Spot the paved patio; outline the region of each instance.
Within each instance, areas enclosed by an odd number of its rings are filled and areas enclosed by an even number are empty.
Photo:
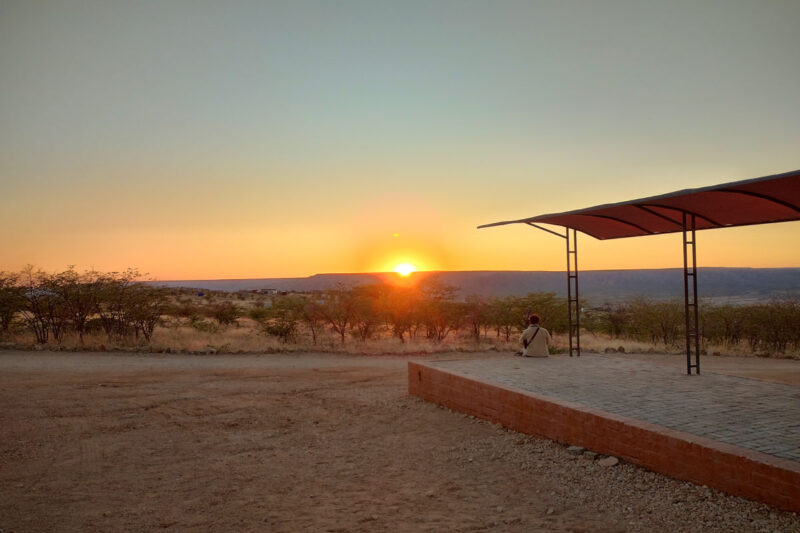
[[[453,371],[469,376],[620,415],[795,461],[800,463],[800,387],[706,372],[690,376],[670,366],[600,355],[585,355],[580,357],[519,358],[447,361],[425,363],[430,366]]]
[[[781,509],[800,512],[800,386],[705,372],[691,376],[672,365],[601,355],[576,357],[556,356],[545,359],[505,357],[409,363],[409,392],[420,398],[498,423],[515,430],[589,448],[602,454],[614,455],[658,472],[764,502]]]

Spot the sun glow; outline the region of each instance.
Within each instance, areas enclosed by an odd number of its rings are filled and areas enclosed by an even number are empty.
[[[417,268],[413,265],[409,263],[401,263],[396,265],[393,270],[398,274],[405,277],[409,276],[412,273],[417,271]]]

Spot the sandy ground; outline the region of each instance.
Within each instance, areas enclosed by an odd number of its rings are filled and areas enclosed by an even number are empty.
[[[323,354],[218,356],[49,353],[0,351],[0,531],[314,531],[800,531],[799,515],[771,510],[766,506],[660,476],[626,463],[607,468],[558,444],[524,436],[407,396],[406,367],[409,357],[343,356]],[[800,361],[717,359],[721,369],[757,378],[800,374]],[[662,364],[681,364],[665,356]],[[437,358],[462,358],[462,353]],[[469,357],[498,357],[472,353]]]

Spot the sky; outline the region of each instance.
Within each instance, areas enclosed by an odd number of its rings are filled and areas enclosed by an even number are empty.
[[[115,272],[133,266],[155,279],[293,277],[328,272],[389,271],[404,261],[424,270],[564,270],[564,240],[522,225],[476,230],[476,226],[800,169],[800,2],[771,0],[669,1],[284,1],[0,1],[0,270],[19,270],[28,263],[52,272],[69,266]],[[800,222],[699,232],[697,253],[699,266],[800,267]],[[682,266],[681,235],[670,235],[606,241],[579,235],[580,269],[667,268]]]

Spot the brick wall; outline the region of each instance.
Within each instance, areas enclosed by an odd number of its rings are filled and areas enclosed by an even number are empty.
[[[800,465],[792,461],[636,420],[596,410],[583,406],[488,382],[414,362],[408,362],[409,394],[454,410],[499,423],[513,430],[587,448],[602,454],[613,455],[668,476],[710,486],[728,493],[760,501],[781,509],[800,512]]]

